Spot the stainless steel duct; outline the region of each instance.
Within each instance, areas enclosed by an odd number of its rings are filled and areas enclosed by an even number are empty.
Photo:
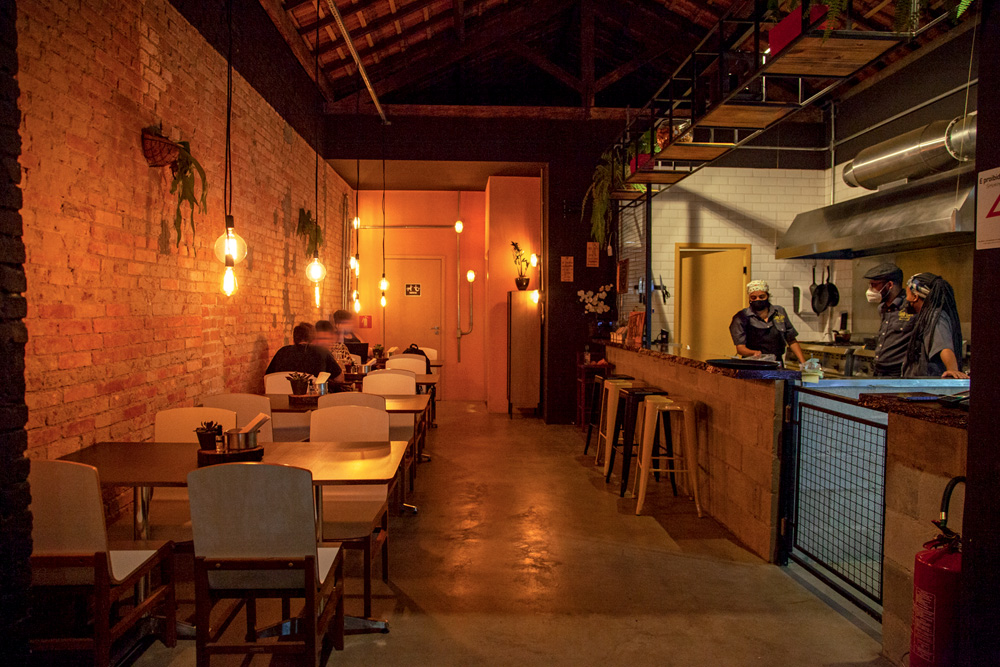
[[[948,121],[937,121],[862,150],[844,169],[843,178],[846,185],[874,190],[885,184],[905,179],[914,179],[949,170],[975,158],[976,130],[976,112]]]

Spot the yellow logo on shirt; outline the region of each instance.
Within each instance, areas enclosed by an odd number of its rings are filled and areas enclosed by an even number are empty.
[[[785,321],[785,316],[780,314],[775,314],[773,318],[773,319],[776,323],[780,323]]]
[[[900,321],[908,321],[914,317],[914,314],[904,311],[899,311],[898,317]]]

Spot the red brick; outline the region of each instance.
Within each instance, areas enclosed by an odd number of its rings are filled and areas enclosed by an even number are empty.
[[[59,355],[58,360],[58,366],[60,370],[76,368],[88,365],[92,362],[91,353],[87,352],[76,352]]]

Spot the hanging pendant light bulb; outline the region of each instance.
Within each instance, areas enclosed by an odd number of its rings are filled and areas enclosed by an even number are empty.
[[[352,223],[353,229],[358,230],[360,227],[361,222],[359,217],[355,216],[353,219]]]
[[[320,285],[317,281],[314,286],[315,305],[318,309],[321,305],[321,294]]]
[[[313,282],[317,283],[323,280],[327,273],[325,266],[320,262],[317,251],[310,263],[306,266],[306,274],[308,279]]]
[[[470,283],[474,282],[476,275],[475,271],[470,269],[466,274],[467,280]]]
[[[356,257],[352,255],[349,260],[349,265],[352,270],[353,270],[358,267],[357,266],[357,261]]]
[[[226,232],[218,237],[214,244],[213,250],[216,257],[220,262],[225,263],[225,259],[226,255],[232,255],[235,263],[237,264],[244,260],[248,253],[248,246],[245,240],[231,228],[227,228]]]
[[[237,290],[238,286],[234,270],[233,261],[232,256],[226,256],[226,267],[223,279],[222,290],[226,296],[231,296]]]
[[[389,283],[386,278],[384,272],[379,283],[379,289],[383,293],[389,289]]]
[[[462,221],[461,220],[457,220],[454,225],[454,230],[455,228],[456,233],[462,233],[464,229],[464,225]]]
[[[384,291],[381,296],[380,302],[382,307],[385,308],[387,302],[386,297]]]
[[[356,297],[354,300],[353,304],[354,312],[356,313],[360,313],[361,307],[360,300]]]

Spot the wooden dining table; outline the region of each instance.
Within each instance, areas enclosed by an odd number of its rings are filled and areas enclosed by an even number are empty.
[[[150,489],[157,487],[187,487],[187,474],[196,469],[198,445],[193,443],[137,442],[102,442],[66,455],[61,459],[86,464],[97,468],[101,484],[108,487],[132,487],[135,504],[133,531],[135,540],[149,540],[149,502],[152,496]],[[262,463],[279,464],[305,468],[312,473],[316,503],[317,537],[322,538],[322,487],[329,485],[357,485],[388,484],[395,478],[408,445],[407,441],[379,442],[264,442]]]

